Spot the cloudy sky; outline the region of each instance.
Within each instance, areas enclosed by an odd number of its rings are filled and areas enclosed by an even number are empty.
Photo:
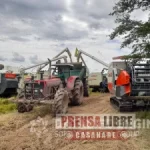
[[[107,15],[112,11],[112,7],[115,5],[115,0],[0,0],[0,63],[8,65],[12,65],[20,67],[23,66],[28,66],[39,62],[44,61],[48,58],[52,58],[59,52],[67,47],[71,50],[73,54],[76,47],[85,51],[108,63],[110,62],[112,57],[120,55],[128,54],[131,50],[127,48],[120,50],[120,45],[121,39],[117,39],[110,41],[108,36],[116,26],[114,22],[114,17]],[[100,71],[103,66],[94,61],[87,57],[84,57],[91,71]],[[145,17],[140,14],[133,16],[135,17],[137,16],[141,18]]]

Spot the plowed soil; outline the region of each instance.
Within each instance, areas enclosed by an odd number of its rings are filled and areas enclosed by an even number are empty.
[[[55,123],[55,119],[51,117],[49,105],[45,107],[35,108],[32,112],[28,113],[20,114],[16,112],[10,113],[8,114],[0,115],[0,150],[72,150],[127,150],[150,150],[150,143],[146,135],[150,134],[143,131],[141,136],[132,138],[126,141],[92,141],[88,140],[84,141],[72,141],[66,140],[62,137],[56,136],[55,127],[54,128]],[[84,99],[84,103],[80,106],[76,107],[69,107],[69,113],[74,114],[84,114],[89,113],[87,114],[119,113],[110,105],[109,100],[110,94],[94,94],[89,97]],[[46,124],[46,128],[34,126],[34,120],[38,118],[49,122]],[[33,126],[35,127],[31,128]]]

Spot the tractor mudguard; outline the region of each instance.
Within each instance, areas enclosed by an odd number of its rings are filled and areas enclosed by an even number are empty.
[[[78,76],[70,76],[67,80],[67,87],[69,90],[73,90],[74,89],[74,85],[77,78],[78,79],[80,78]]]

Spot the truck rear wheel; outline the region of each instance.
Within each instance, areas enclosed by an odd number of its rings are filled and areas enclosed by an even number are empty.
[[[52,106],[52,113],[54,117],[58,114],[63,114],[67,113],[68,109],[68,105],[69,101],[68,93],[65,89],[61,88],[59,89],[58,89],[55,95],[54,102],[54,104]]]
[[[82,104],[83,100],[83,96],[84,92],[83,84],[81,80],[76,80],[75,83],[73,95],[73,98],[71,102],[72,105],[78,105]]]

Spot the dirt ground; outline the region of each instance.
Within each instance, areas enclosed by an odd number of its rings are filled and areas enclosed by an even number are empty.
[[[72,141],[66,140],[62,137],[56,137],[54,125],[55,125],[55,119],[52,118],[50,114],[50,109],[47,105],[47,107],[42,107],[34,109],[31,113],[18,114],[17,112],[10,113],[8,114],[0,115],[0,150],[72,150],[99,150],[150,150],[150,145],[149,141],[146,137],[142,135],[138,137],[132,138],[126,141],[89,141]],[[79,113],[80,114],[87,113],[91,114],[114,113],[119,113],[109,104],[109,100],[110,94],[96,94],[84,99],[84,103],[80,106],[76,107],[69,107],[69,113],[75,114]],[[42,132],[37,132],[40,130],[34,130],[37,128],[34,125],[34,120],[39,116],[41,117],[37,119],[49,120],[47,125],[46,123],[46,127],[41,129]],[[32,124],[36,128],[30,128]]]

